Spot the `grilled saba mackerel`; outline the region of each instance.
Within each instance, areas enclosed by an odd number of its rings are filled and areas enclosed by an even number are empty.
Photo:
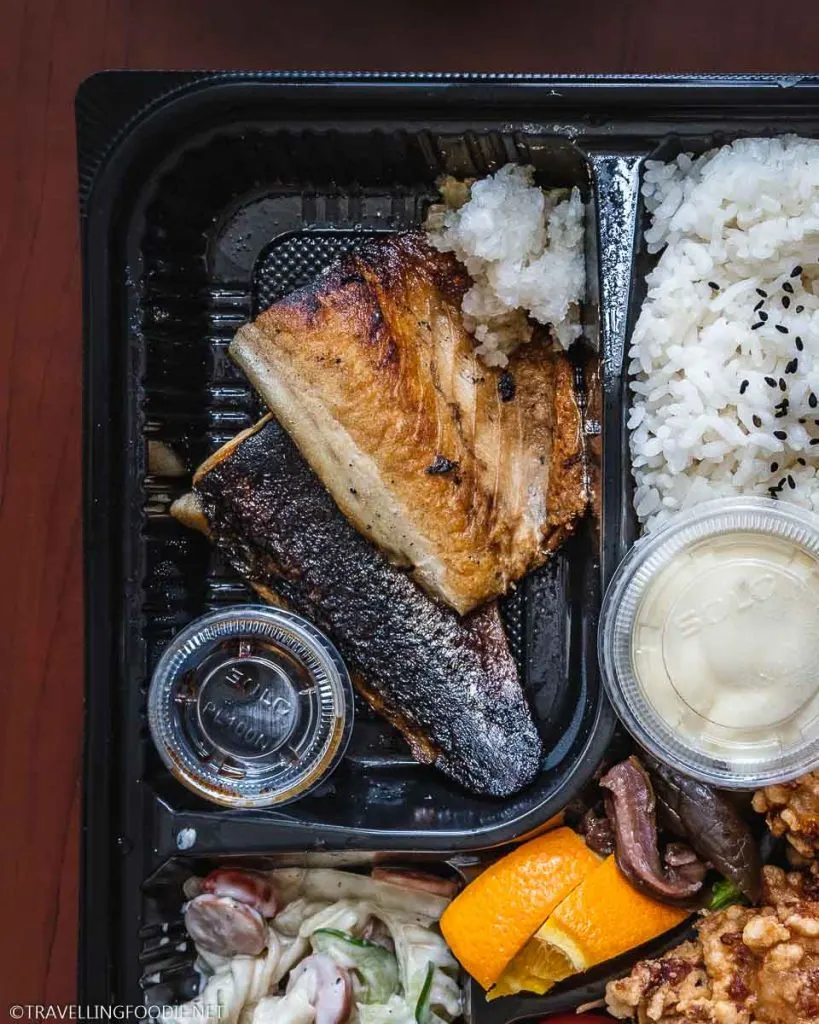
[[[402,732],[419,762],[431,763],[471,791],[498,796],[511,795],[533,780],[539,770],[542,749],[494,601],[463,617],[430,599],[403,570],[395,567],[347,521],[282,427],[273,419],[267,418],[223,447],[201,466],[194,479],[194,494],[177,502],[172,511],[182,522],[205,529],[238,570],[268,600],[279,594],[287,603],[330,633],[353,671],[359,689],[372,706]]]

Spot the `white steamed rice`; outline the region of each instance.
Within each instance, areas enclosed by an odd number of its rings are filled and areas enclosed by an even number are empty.
[[[746,493],[772,495],[819,511],[819,344],[819,143],[791,136],[778,139],[744,139],[695,159],[683,154],[671,163],[647,162],[642,190],[652,221],[645,236],[650,251],[663,253],[647,280],[647,295],[631,340],[630,354],[633,400],[629,420],[636,509],[639,519],[651,529],[680,510],[710,499]]]
[[[488,366],[506,366],[508,354],[519,344],[530,341],[533,329],[529,319],[551,325],[553,338],[565,349],[580,335],[579,308],[585,289],[583,204],[578,190],[543,190],[533,184],[533,168],[507,164],[492,176],[475,181],[468,189],[448,178],[441,189],[446,205],[432,208],[426,225],[431,243],[443,251],[452,251],[464,263],[474,282],[461,303],[465,325],[478,342],[477,351]]]

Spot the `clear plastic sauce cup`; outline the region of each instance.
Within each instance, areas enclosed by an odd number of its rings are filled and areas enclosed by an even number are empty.
[[[790,504],[751,497],[709,502],[638,541],[618,569],[604,599],[598,642],[603,682],[619,716],[638,741],[662,759],[689,774],[721,787],[744,789],[789,780],[819,765],[819,516]]]
[[[306,619],[281,609],[264,606],[241,606],[206,614],[183,629],[163,653],[152,678],[148,703],[149,726],[156,746],[166,766],[186,786],[209,801],[229,807],[270,807],[284,804],[309,794],[337,765],[346,748],[353,724],[353,692],[347,668],[330,640]]]

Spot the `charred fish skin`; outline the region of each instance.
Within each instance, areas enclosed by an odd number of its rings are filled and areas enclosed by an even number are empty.
[[[434,601],[349,524],[282,427],[272,418],[207,462],[196,476],[195,486],[213,538],[239,572],[260,589],[270,588],[329,633],[352,669],[363,677],[363,695],[405,734],[418,759],[428,761],[472,792],[501,797],[517,792],[532,781],[540,770],[542,747],[494,602],[463,617]]]

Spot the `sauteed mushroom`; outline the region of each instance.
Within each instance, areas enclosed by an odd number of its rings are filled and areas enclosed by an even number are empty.
[[[702,882],[707,872],[707,865],[698,858],[695,850],[686,844],[674,842],[667,844],[663,853],[663,861],[667,868],[673,870],[677,876],[687,881],[696,882]]]
[[[577,830],[583,837],[588,847],[595,852],[602,856],[607,856],[614,852],[615,848],[614,834],[611,822],[606,814],[598,815],[592,807],[585,811],[578,824]]]
[[[663,870],[658,849],[654,794],[650,779],[640,763],[634,756],[616,765],[600,780],[600,786],[606,790],[606,811],[614,827],[617,863],[623,873],[635,887],[658,899],[677,905],[692,906],[693,899],[702,888],[704,871],[698,879],[692,876],[692,862],[687,862],[684,870],[679,866],[669,865]]]
[[[761,860],[758,847],[748,825],[732,803],[723,795],[706,784],[681,774],[645,752],[642,759],[651,776],[661,819],[664,825],[688,842],[699,855],[737,885],[740,890],[754,903],[761,897]]]

